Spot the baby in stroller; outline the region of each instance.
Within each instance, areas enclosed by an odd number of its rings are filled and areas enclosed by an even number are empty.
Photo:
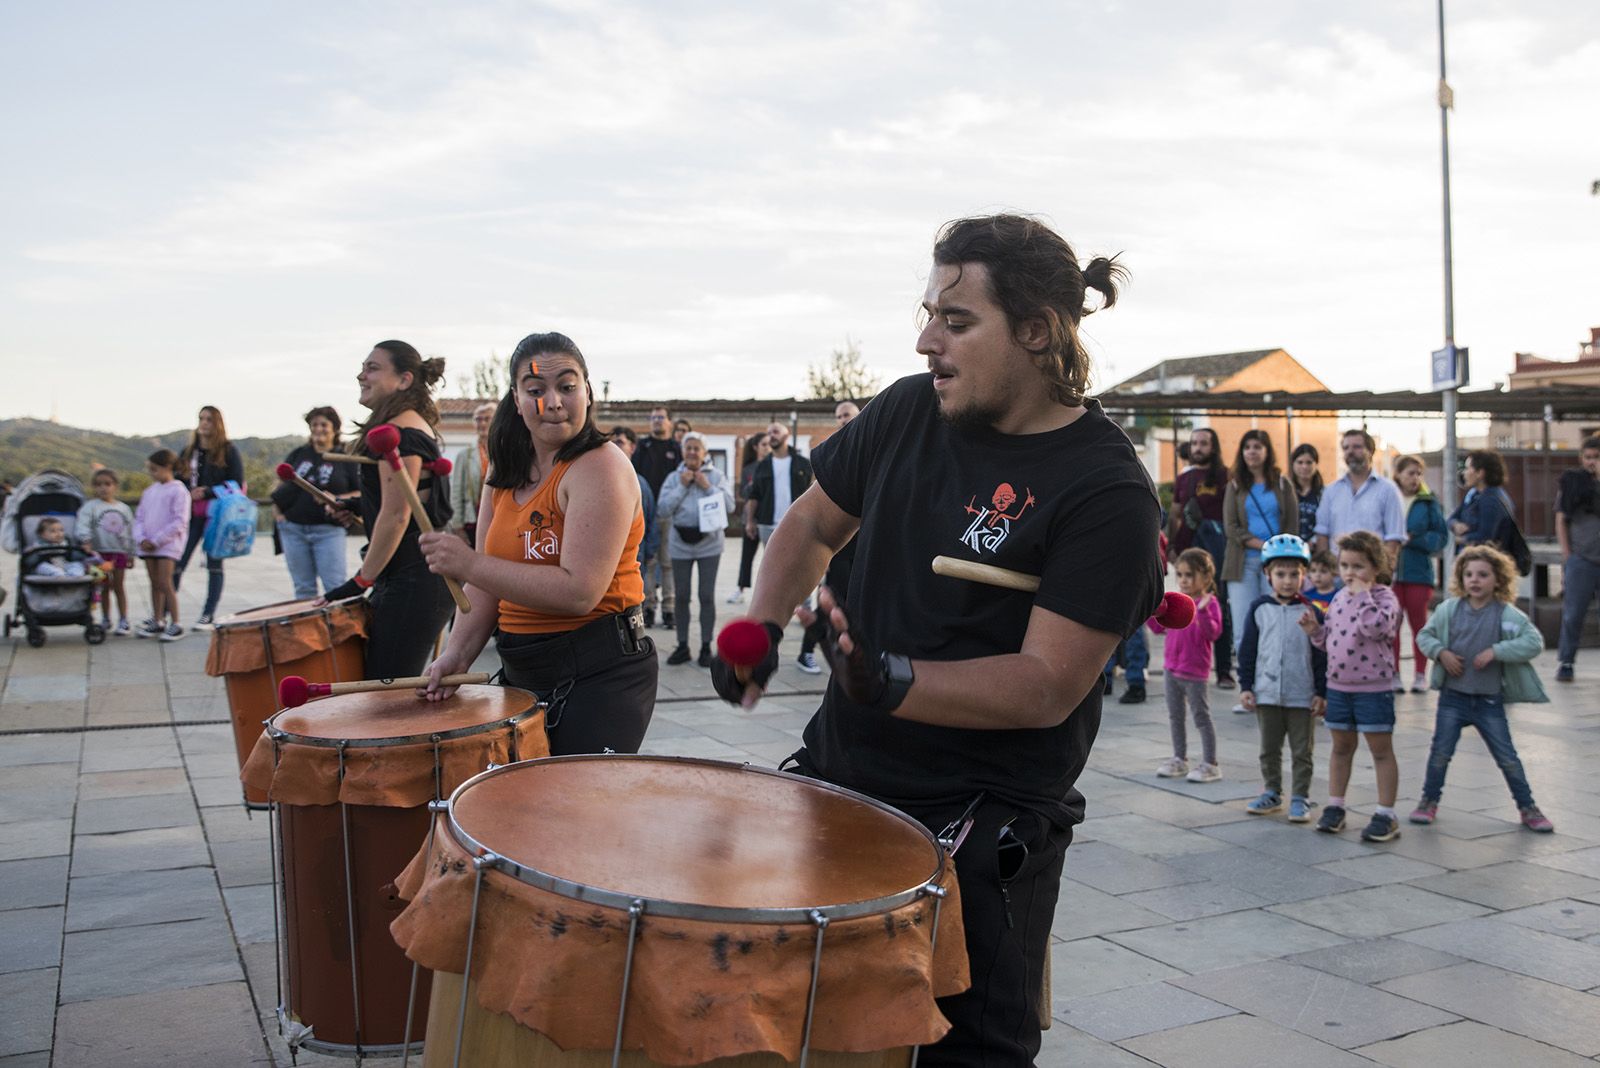
[[[64,525],[60,519],[53,517],[42,518],[36,529],[36,543],[26,556],[33,563],[29,574],[42,577],[81,577],[89,574],[90,565],[100,563],[100,558],[91,552],[68,545]],[[53,548],[59,548],[59,552],[42,551]]]

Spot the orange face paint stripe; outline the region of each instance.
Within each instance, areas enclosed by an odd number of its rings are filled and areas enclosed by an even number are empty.
[[[535,398],[536,404],[536,413],[542,417],[544,410],[544,402],[542,397]],[[531,367],[532,373],[536,376],[540,375],[539,367],[536,358],[531,361]]]

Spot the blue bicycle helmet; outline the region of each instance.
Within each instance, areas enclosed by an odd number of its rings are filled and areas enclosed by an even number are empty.
[[[1266,540],[1261,550],[1261,561],[1264,567],[1270,561],[1280,559],[1291,559],[1300,561],[1309,566],[1311,559],[1310,549],[1299,536],[1284,533],[1275,535]]]

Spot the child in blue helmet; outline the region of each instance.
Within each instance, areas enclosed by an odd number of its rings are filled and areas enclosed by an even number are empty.
[[[1314,647],[1299,621],[1308,608],[1321,619],[1322,611],[1301,592],[1312,555],[1303,539],[1291,534],[1278,534],[1267,540],[1261,550],[1263,572],[1271,592],[1255,600],[1245,612],[1238,659],[1241,703],[1258,717],[1261,741],[1260,762],[1264,792],[1247,806],[1247,811],[1260,816],[1283,810],[1281,749],[1287,736],[1291,749],[1292,783],[1288,819],[1299,824],[1310,821],[1310,792],[1313,773],[1314,720],[1325,708],[1326,653]]]

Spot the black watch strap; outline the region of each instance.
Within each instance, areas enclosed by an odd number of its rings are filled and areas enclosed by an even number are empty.
[[[903,654],[883,653],[881,656],[885,687],[878,704],[883,711],[890,712],[899,707],[913,683],[915,678],[911,659]]]

